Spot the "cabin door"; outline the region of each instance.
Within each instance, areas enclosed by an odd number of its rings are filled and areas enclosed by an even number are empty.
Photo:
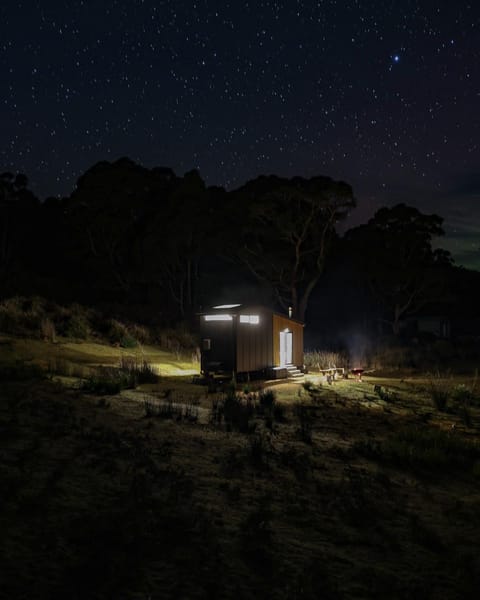
[[[292,332],[288,332],[282,331],[280,334],[280,366],[284,366],[288,364],[292,364],[293,356],[293,336]]]

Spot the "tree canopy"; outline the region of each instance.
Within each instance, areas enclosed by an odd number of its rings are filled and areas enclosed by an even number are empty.
[[[338,182],[326,177],[313,177],[309,179],[298,177],[287,179],[274,176],[266,177],[262,176],[248,183],[237,191],[234,196],[238,205],[245,211],[243,239],[238,249],[238,256],[259,281],[266,282],[272,287],[279,303],[284,308],[291,307],[294,317],[304,321],[309,299],[323,272],[327,257],[336,238],[335,224],[346,216],[355,205],[352,188],[344,182]]]
[[[394,333],[399,334],[401,320],[416,313],[424,307],[440,299],[443,286],[443,270],[451,264],[451,257],[445,250],[434,249],[432,245],[434,238],[445,234],[442,228],[443,218],[435,214],[425,215],[416,208],[401,203],[393,207],[380,208],[368,222],[346,233],[349,254],[355,262],[357,269],[369,284],[372,291],[385,308],[386,314],[385,318],[390,324]]]

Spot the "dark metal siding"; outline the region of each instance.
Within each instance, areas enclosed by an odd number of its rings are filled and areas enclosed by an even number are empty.
[[[234,326],[234,321],[205,321],[204,316],[200,316],[201,324],[200,330],[201,334],[201,368],[202,372],[222,372],[220,371],[230,372],[234,371],[235,361]],[[203,339],[210,339],[210,350],[203,349]]]

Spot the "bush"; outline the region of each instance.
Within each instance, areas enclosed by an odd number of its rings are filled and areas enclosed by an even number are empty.
[[[113,395],[117,394],[124,389],[131,389],[136,387],[136,380],[134,374],[110,367],[98,367],[96,373],[88,376],[81,386],[82,391],[93,394],[98,394]]]
[[[129,374],[134,379],[137,384],[148,383],[157,383],[159,379],[159,376],[154,367],[149,362],[144,359],[141,362],[134,358],[128,357],[121,357],[119,368],[122,372]]]
[[[40,329],[42,338],[46,341],[55,342],[56,340],[56,331],[54,323],[48,318],[46,317],[41,320]]]
[[[296,403],[294,406],[294,414],[298,417],[299,427],[297,431],[299,435],[301,440],[308,444],[312,444],[313,415],[312,417],[311,411],[308,407],[300,403]]]
[[[154,399],[149,397],[145,397],[144,401],[145,417],[155,417],[163,419],[170,419],[178,421],[184,420],[190,422],[197,422],[199,414],[198,404],[192,401],[184,403],[175,402],[169,393],[165,399]]]
[[[84,340],[88,338],[91,332],[91,329],[87,317],[81,314],[74,313],[69,316],[64,329],[64,336],[71,338]]]
[[[232,389],[220,399],[216,398],[212,400],[212,405],[210,415],[210,424],[219,425],[223,423],[228,431],[238,431],[244,433],[252,433],[255,429],[255,424],[250,422],[255,412],[255,405],[250,395],[245,399],[237,395],[235,391]]]
[[[272,412],[276,401],[276,395],[273,389],[267,389],[261,391],[258,395],[259,408],[263,413],[268,412]]]
[[[22,297],[14,297],[5,300],[0,303],[0,331],[12,335],[41,337],[41,321],[45,318],[44,301],[36,297],[30,299]]]
[[[249,440],[248,453],[248,457],[251,464],[257,468],[264,468],[268,466],[268,453],[271,447],[269,438],[260,434],[256,434]]]
[[[158,344],[164,349],[173,352],[179,360],[183,356],[187,356],[191,357],[193,355],[198,356],[198,339],[186,328],[180,327],[176,329],[168,329],[158,332],[156,337]]]
[[[18,361],[11,363],[0,363],[0,381],[29,381],[33,379],[41,379],[45,377],[45,373],[40,366],[33,363],[27,363],[23,361]]]
[[[255,569],[259,571],[271,571],[273,561],[272,550],[272,542],[273,534],[271,524],[273,515],[269,499],[264,499],[259,506],[250,512],[240,525],[242,550],[246,559],[251,565]]]
[[[225,397],[223,404],[223,418],[228,431],[235,430],[244,433],[251,433],[256,427],[250,422],[254,413],[254,404],[249,396],[245,401],[230,390]]]
[[[334,368],[348,365],[348,359],[347,354],[343,352],[324,350],[313,350],[305,352],[304,357],[305,366],[309,371],[314,370],[318,371],[324,369]]]
[[[430,472],[435,470],[441,472],[448,469],[462,471],[469,470],[480,457],[480,447],[461,438],[453,432],[447,432],[435,428],[422,429],[415,427],[406,427],[380,443],[371,441],[355,443],[354,448],[361,453],[371,458],[391,463],[404,468],[419,469]]]
[[[450,394],[447,384],[443,382],[437,377],[436,379],[431,378],[429,388],[430,396],[432,400],[434,407],[438,410],[442,412],[446,411],[449,398]]]

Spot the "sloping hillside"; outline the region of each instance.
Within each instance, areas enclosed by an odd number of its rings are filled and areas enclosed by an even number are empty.
[[[255,388],[211,393],[186,377],[165,376],[117,394],[93,394],[82,387],[81,374],[88,378],[96,365],[116,367],[124,350],[91,344],[33,342],[3,338],[1,342],[0,395],[0,482],[2,509],[0,513],[1,595],[7,598],[105,598],[474,598],[479,586],[478,540],[480,535],[480,450],[478,445],[479,415],[477,399],[471,399],[468,421],[452,398],[444,411],[433,407],[421,382],[383,381],[368,379],[362,384],[348,380],[332,386],[319,386],[314,377],[308,391],[299,385],[280,384],[267,391]],[[159,365],[185,373],[188,365],[149,347],[142,356]],[[70,374],[54,374],[55,363],[58,371],[71,369]],[[44,365],[50,372],[37,370],[35,364]]]

